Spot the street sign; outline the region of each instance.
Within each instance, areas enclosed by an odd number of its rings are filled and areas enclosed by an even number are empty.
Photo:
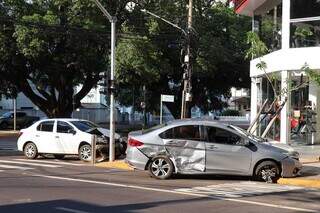
[[[174,102],[174,96],[172,95],[161,95],[161,101],[164,102]]]
[[[160,109],[160,124],[162,124],[162,120],[164,119],[162,117],[163,109],[162,110],[163,106],[162,102],[174,102],[174,96],[172,95],[165,95],[161,94]]]

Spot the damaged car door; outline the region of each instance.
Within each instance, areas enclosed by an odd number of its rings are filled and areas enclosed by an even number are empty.
[[[234,133],[225,129],[212,126],[206,126],[205,129],[207,134],[206,141],[206,171],[210,173],[228,174],[232,174],[245,175],[249,174],[252,158],[252,151],[246,146],[245,139]]]
[[[200,125],[181,125],[183,126],[178,126],[171,128],[160,134],[167,152],[169,153],[170,157],[174,159],[177,168],[179,173],[205,172],[205,145],[201,131]]]

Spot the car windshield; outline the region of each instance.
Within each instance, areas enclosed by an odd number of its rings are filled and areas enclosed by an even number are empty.
[[[141,131],[144,133],[148,133],[161,128],[167,125],[168,124],[160,124],[158,125],[157,125],[148,129]]]
[[[10,117],[12,113],[11,112],[7,112],[5,113],[0,117],[9,118]]]
[[[99,128],[99,126],[89,121],[72,121],[70,122],[80,130],[85,132],[91,129],[98,128]]]
[[[250,133],[243,129],[236,126],[230,125],[228,127],[236,131],[242,135],[243,135],[249,138],[250,139],[251,139],[258,142],[264,142],[268,141],[267,139],[256,136]]]

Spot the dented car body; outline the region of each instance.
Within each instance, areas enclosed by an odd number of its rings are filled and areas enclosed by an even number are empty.
[[[129,133],[129,135],[126,161],[134,168],[142,170],[149,170],[152,176],[161,179],[169,178],[173,173],[194,174],[202,173],[253,176],[267,182],[273,182],[281,176],[286,177],[292,177],[297,175],[302,166],[299,160],[299,156],[297,152],[281,147],[277,147],[264,139],[251,135],[241,128],[225,124],[210,120],[201,120],[187,119],[185,120],[178,120],[162,125],[153,128],[146,131],[137,131]]]

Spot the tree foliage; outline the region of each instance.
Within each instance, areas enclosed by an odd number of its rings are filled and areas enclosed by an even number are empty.
[[[74,107],[79,107],[80,101],[96,84],[99,79],[98,73],[104,70],[108,63],[107,56],[109,48],[106,31],[110,31],[108,23],[98,10],[93,1],[81,0],[72,1],[66,0],[35,0],[31,1],[17,0],[0,0],[0,7],[0,63],[1,67],[0,71],[2,78],[13,85],[50,117],[69,117]],[[124,9],[125,1],[111,1],[107,6],[122,19],[120,11]],[[75,94],[74,89],[78,85],[82,85],[80,91]]]
[[[180,0],[164,4],[164,1],[150,1],[142,5],[138,5],[130,15],[128,20],[122,25],[122,31],[140,35],[134,40],[123,40],[118,43],[117,66],[117,76],[126,95],[119,98],[120,103],[127,104],[132,104],[135,98],[137,108],[142,96],[141,92],[138,98],[127,94],[134,86],[136,91],[141,91],[141,86],[146,84],[148,91],[148,106],[152,111],[158,108],[160,94],[171,94],[176,96],[176,103],[170,106],[171,111],[177,116],[180,110],[183,68],[182,63],[184,54],[183,50],[186,45],[186,39],[181,31],[158,19],[139,12],[142,7],[173,22],[183,28],[187,27],[186,2]],[[246,33],[250,28],[250,21],[247,17],[237,16],[231,8],[224,4],[213,1],[199,0],[195,2],[193,23],[192,52],[193,69],[192,80],[192,86],[193,100],[191,106],[197,105],[204,112],[226,107],[225,98],[230,96],[230,87],[249,87],[248,61],[244,60],[246,46]],[[142,64],[144,66],[136,66]]]
[[[65,117],[70,115],[74,107],[78,107],[82,98],[94,87],[99,79],[98,73],[109,68],[110,24],[95,5],[94,1],[82,0],[35,0],[31,1],[19,0],[0,0],[0,73],[3,80],[17,91],[21,91],[35,104],[50,117]],[[147,110],[152,111],[158,110],[160,94],[171,94],[176,96],[176,103],[170,107],[175,116],[179,113],[181,100],[182,80],[183,69],[182,64],[186,39],[182,32],[158,19],[142,13],[140,9],[146,9],[159,15],[175,23],[185,29],[187,21],[187,0],[162,1],[142,0],[130,14],[125,8],[128,0],[101,1],[111,14],[117,16],[117,61],[116,72],[117,82],[119,86],[117,95],[118,101],[121,105],[140,105],[142,98],[142,85],[147,87]],[[191,106],[198,105],[204,112],[225,107],[224,99],[229,96],[229,87],[249,87],[248,61],[243,60],[247,46],[245,39],[245,34],[250,28],[250,19],[236,15],[228,5],[214,0],[194,0],[194,17],[191,43],[192,47],[193,74],[192,79],[193,100]],[[82,84],[81,90],[75,94],[74,87]],[[7,93],[7,88],[2,91]]]

